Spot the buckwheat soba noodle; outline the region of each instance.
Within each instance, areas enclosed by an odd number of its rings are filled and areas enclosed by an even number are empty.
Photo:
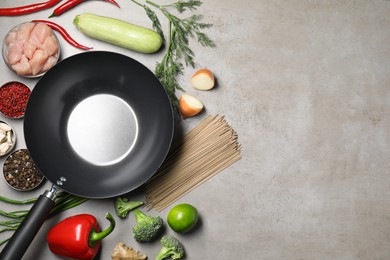
[[[159,212],[164,209],[180,198],[241,158],[240,152],[241,148],[237,141],[237,134],[228,124],[223,116],[216,115],[207,117],[198,125],[190,131],[174,144],[164,163],[153,177],[144,186],[146,193],[146,206],[149,210],[153,208]]]

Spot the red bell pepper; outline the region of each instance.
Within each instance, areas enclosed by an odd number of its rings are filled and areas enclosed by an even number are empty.
[[[87,214],[81,214],[66,218],[51,228],[47,235],[47,239],[50,250],[55,254],[61,256],[72,259],[85,260],[90,260],[95,257],[100,247],[101,240],[112,232],[115,227],[115,221],[110,213],[106,213],[106,219],[110,221],[110,225],[105,231],[101,231],[97,220],[94,216]]]

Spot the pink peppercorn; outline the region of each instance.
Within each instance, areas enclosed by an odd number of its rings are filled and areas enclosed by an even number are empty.
[[[23,117],[26,109],[27,103],[31,93],[31,90],[24,84],[20,82],[12,81],[14,82],[9,82],[3,85],[0,89],[0,112],[6,116],[12,118],[19,118]]]

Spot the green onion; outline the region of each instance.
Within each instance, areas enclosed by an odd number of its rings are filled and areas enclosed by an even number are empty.
[[[50,210],[49,218],[59,213],[75,207],[87,201],[89,199],[84,198],[61,191],[56,194],[55,204],[51,211]],[[0,233],[11,231],[12,232],[18,229],[18,228],[23,221],[25,217],[29,213],[29,209],[25,209],[23,210],[19,210],[8,212],[0,209],[0,215],[4,218],[8,218],[8,220],[0,220],[0,226],[4,228],[0,228]],[[36,202],[38,198],[33,198],[25,200],[16,200],[1,196],[0,197],[0,201],[3,202],[16,205],[28,205]],[[12,235],[11,236],[1,241],[0,242],[0,246],[8,242]]]
[[[6,197],[0,196],[0,201],[6,202],[12,204],[18,205],[22,205],[34,203],[36,202],[37,198],[33,198],[25,200],[19,201],[21,200],[14,200]]]

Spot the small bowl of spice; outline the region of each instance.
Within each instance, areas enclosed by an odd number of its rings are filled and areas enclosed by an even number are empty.
[[[6,155],[10,152],[11,152],[14,147],[16,143],[16,137],[15,132],[13,129],[7,122],[0,120],[0,157],[2,157]]]
[[[52,29],[44,23],[24,22],[12,28],[4,38],[2,50],[3,59],[10,70],[23,77],[33,78],[41,76],[58,62],[60,55],[60,45],[57,37]]]
[[[17,81],[13,81],[5,84],[0,87],[0,112],[5,116],[9,118],[13,118],[14,119],[23,117],[25,112],[28,100],[31,94],[31,91],[29,87],[23,83]]]
[[[3,168],[3,174],[4,178],[9,185],[11,187],[19,191],[28,191],[33,189],[37,187],[41,184],[44,179],[44,177],[33,161],[27,149],[20,149],[11,153],[7,158],[4,163]]]

